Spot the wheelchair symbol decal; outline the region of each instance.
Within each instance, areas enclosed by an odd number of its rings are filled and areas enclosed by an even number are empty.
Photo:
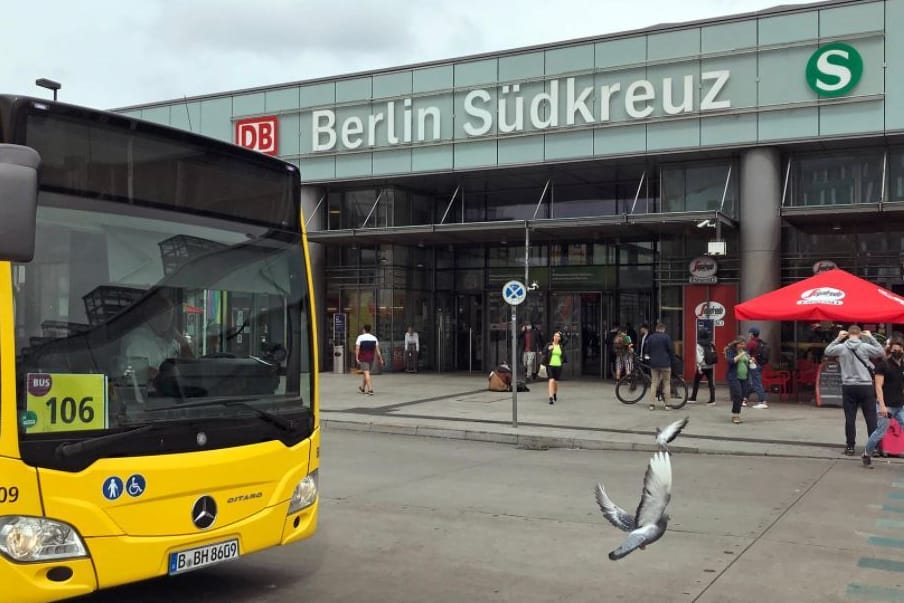
[[[126,492],[132,497],[139,497],[145,492],[146,486],[146,480],[141,474],[134,474],[129,477],[126,483]]]

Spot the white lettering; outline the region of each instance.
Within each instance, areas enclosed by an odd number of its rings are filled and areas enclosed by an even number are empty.
[[[711,80],[715,80],[712,86],[702,98],[700,106],[701,111],[724,109],[732,107],[730,99],[719,100],[715,100],[727,82],[730,76],[730,70],[719,70],[717,71],[705,72],[701,74],[701,81],[704,82]]]
[[[343,122],[341,130],[341,139],[344,146],[349,149],[355,149],[361,146],[363,140],[360,136],[364,131],[362,120],[359,117],[353,116],[348,118]],[[356,139],[351,139],[354,135]]]
[[[593,87],[587,87],[582,90],[579,96],[575,97],[575,78],[567,78],[566,97],[567,101],[566,120],[566,125],[574,125],[576,122],[576,115],[579,111],[582,119],[586,123],[592,123],[594,120],[591,110],[587,103],[587,99],[593,92]]]
[[[376,145],[376,127],[379,122],[383,121],[385,115],[381,112],[376,114],[372,114],[368,116],[368,146],[373,147]]]
[[[480,89],[470,91],[464,99],[464,107],[465,113],[482,121],[482,125],[476,127],[469,122],[466,122],[463,127],[466,134],[470,136],[479,136],[487,134],[492,129],[492,114],[487,110],[483,108],[475,106],[475,101],[478,100],[487,103],[492,99],[490,95],[486,90]]]
[[[532,126],[537,129],[542,129],[558,126],[558,88],[558,80],[551,80],[549,83],[550,92],[544,92],[536,94],[531,101],[530,106],[530,121]],[[542,118],[542,108],[545,104],[546,119]]]
[[[387,103],[387,143],[390,145],[395,145],[400,142],[395,130],[395,101],[391,101]]]
[[[654,108],[646,102],[655,99],[655,92],[652,83],[646,80],[638,80],[629,85],[626,91],[625,100],[625,109],[629,116],[636,118],[645,118],[654,112]],[[640,102],[647,105],[639,109],[636,104]]]
[[[312,112],[312,151],[323,151],[332,149],[336,143],[335,121],[336,117],[334,112],[330,110],[318,110]],[[327,142],[321,145],[321,134],[325,133]],[[325,124],[320,123],[325,119]]]
[[[438,108],[434,106],[418,109],[418,142],[425,142],[426,121],[427,117],[431,117],[433,130],[432,140],[439,140],[441,135],[441,126],[440,122],[441,118],[440,112]]]
[[[580,87],[578,77],[556,78],[543,82],[544,88],[528,93],[522,91],[522,84],[499,84],[498,88],[479,88],[466,91],[461,109],[447,116],[439,106],[428,105],[417,107],[414,98],[402,98],[385,102],[378,112],[376,103],[369,114],[339,120],[334,109],[311,110],[312,151],[317,152],[334,150],[338,148],[352,150],[367,146],[372,148],[442,140],[443,133],[452,127],[453,119],[463,122],[460,128],[466,137],[479,137],[494,134],[522,133],[526,127],[538,130],[610,123],[614,121],[646,119],[659,114],[669,116],[728,109],[732,106],[727,90],[731,74],[728,69],[703,72],[699,77],[695,74],[678,75],[655,81],[645,79],[608,82],[598,86]],[[829,50],[816,58],[822,79],[813,84],[828,93],[849,85],[854,75],[848,66],[839,63],[847,58],[843,50]],[[257,132],[252,129],[239,129],[236,136],[237,142],[252,145]]]
[[[404,107],[403,116],[403,141],[410,144],[411,141],[412,118],[411,113],[412,100],[410,98],[406,98],[403,102]]]
[[[621,83],[615,83],[610,85],[605,85],[600,87],[600,122],[608,122],[610,118],[611,96],[620,91],[621,87]]]
[[[851,71],[847,66],[843,65],[830,63],[828,59],[833,56],[840,57],[848,61],[850,55],[846,50],[840,49],[831,49],[822,53],[817,60],[817,68],[820,73],[826,75],[838,77],[838,82],[834,84],[830,84],[821,78],[816,79],[816,85],[819,89],[827,92],[831,92],[839,90],[847,86],[850,82],[853,76]]]
[[[663,104],[664,112],[669,115],[674,115],[682,113],[690,113],[693,109],[693,75],[687,75],[683,77],[684,83],[683,99],[680,105],[673,104],[672,78],[663,78]]]
[[[515,114],[513,122],[509,123],[507,118],[508,112],[508,100],[507,96],[510,91],[514,94],[520,93],[520,85],[516,84],[512,86],[506,85],[502,86],[502,92],[497,101],[497,107],[499,118],[499,132],[504,133],[509,133],[517,131],[522,131],[524,128],[524,99],[519,95],[514,97],[514,110]]]

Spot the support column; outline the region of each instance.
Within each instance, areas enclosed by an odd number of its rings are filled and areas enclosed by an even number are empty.
[[[739,301],[743,302],[762,294],[778,289],[781,285],[781,163],[778,148],[756,148],[747,151],[741,155],[740,206],[740,282]],[[760,337],[769,343],[772,352],[770,361],[774,363],[779,360],[780,348],[780,323],[763,321],[741,321],[740,326],[741,334],[747,336],[747,329],[754,324],[760,328]]]
[[[309,243],[309,256],[314,294],[314,305],[316,312],[315,320],[320,346],[318,351],[320,362],[319,371],[326,371],[327,361],[331,352],[328,341],[332,334],[328,331],[329,322],[326,318],[325,308],[326,300],[326,284],[325,251],[322,244],[316,243]],[[301,206],[303,219],[306,221],[313,215],[318,203],[325,192],[317,187],[301,186]],[[327,213],[326,200],[307,225],[307,231],[321,230],[320,225],[324,223],[323,216]]]

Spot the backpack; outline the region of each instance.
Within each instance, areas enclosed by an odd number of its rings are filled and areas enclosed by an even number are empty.
[[[627,336],[620,332],[616,336],[613,341],[614,345],[614,349],[616,353],[623,353],[626,348],[626,342]]]
[[[768,363],[769,359],[769,350],[768,346],[765,341],[759,339],[753,355],[756,362],[761,367]]]
[[[703,346],[703,359],[705,364],[711,366],[717,364],[719,359],[719,356],[713,343]]]

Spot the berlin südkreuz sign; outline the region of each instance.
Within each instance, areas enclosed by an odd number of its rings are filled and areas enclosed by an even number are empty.
[[[453,109],[456,119],[464,119],[462,128],[467,137],[478,137],[490,134],[495,129],[500,134],[591,124],[606,124],[612,121],[613,109],[620,105],[629,120],[650,118],[660,107],[663,114],[670,116],[726,110],[733,106],[724,91],[732,73],[726,69],[691,73],[677,77],[664,77],[657,81],[642,79],[622,82],[614,79],[598,86],[578,87],[576,77],[558,78],[547,81],[544,91],[525,94],[518,83],[469,90]],[[436,105],[418,99],[418,107],[411,97],[375,105],[365,117],[353,115],[337,121],[337,110],[327,108],[312,110],[309,117],[313,152],[335,151],[337,147],[348,150],[441,141],[442,122],[454,118]]]

